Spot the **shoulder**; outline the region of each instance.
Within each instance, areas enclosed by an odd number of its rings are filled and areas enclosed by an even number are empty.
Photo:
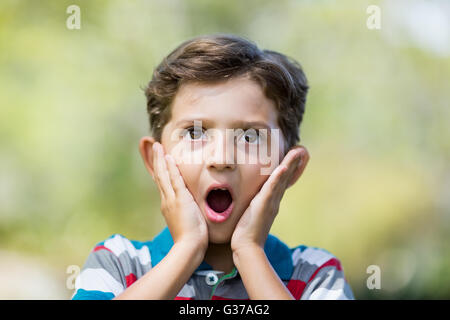
[[[151,258],[149,248],[146,242],[130,240],[120,234],[114,234],[95,245],[89,254],[83,267],[75,282],[75,292],[72,299],[110,299],[115,297],[134,282],[151,268]]]
[[[291,284],[295,283],[297,288],[297,295],[303,299],[354,299],[351,289],[344,275],[343,268],[340,260],[333,254],[323,248],[313,247],[304,245],[300,245],[290,249],[293,266],[293,273],[291,279]]]
[[[133,240],[130,240],[124,236],[120,234],[113,234],[107,239],[96,244],[92,250],[90,254],[100,251],[104,250],[108,252],[117,258],[133,259],[137,258],[142,265],[151,264],[151,260],[149,248],[149,242],[145,242]]]
[[[342,269],[340,261],[337,257],[328,251],[322,248],[314,247],[304,245],[300,245],[291,249],[291,254],[292,260],[294,267],[310,267],[311,270],[316,269],[321,267],[332,266],[340,270]]]

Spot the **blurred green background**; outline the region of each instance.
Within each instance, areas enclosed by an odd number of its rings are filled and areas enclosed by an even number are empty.
[[[200,0],[140,1],[112,0],[31,1],[1,0],[0,5],[0,299],[43,298],[67,299],[72,295],[70,274],[66,269],[71,265],[82,266],[93,245],[115,233],[120,233],[131,239],[149,240],[165,225],[159,210],[159,198],[156,187],[146,171],[138,151],[138,140],[149,133],[143,87],[149,82],[154,67],[181,42],[200,34],[233,33],[249,38],[263,48],[282,52],[298,60],[303,66],[311,87],[301,131],[301,144],[307,147],[311,156],[307,169],[297,184],[287,191],[272,232],[291,246],[302,244],[325,248],[339,258],[357,299],[450,299],[450,107],[450,3],[446,1],[324,1],[212,1]],[[74,3],[81,8],[81,30],[68,30],[66,8]],[[381,271],[381,289],[369,290],[367,267],[378,265]],[[368,5],[379,5],[381,29],[368,29]]]

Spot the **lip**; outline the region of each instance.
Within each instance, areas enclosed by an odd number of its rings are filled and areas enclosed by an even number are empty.
[[[231,215],[234,205],[234,196],[233,191],[230,185],[228,184],[222,184],[216,183],[209,186],[205,194],[205,210],[207,218],[212,222],[219,223],[226,221]],[[224,212],[218,213],[209,207],[208,203],[206,200],[207,195],[208,195],[211,190],[215,189],[216,188],[226,188],[230,193],[232,200],[231,204],[230,205]]]

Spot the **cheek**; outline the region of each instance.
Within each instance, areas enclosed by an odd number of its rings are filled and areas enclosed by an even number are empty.
[[[261,166],[257,165],[245,165],[241,167],[241,178],[242,176],[241,185],[241,190],[243,191],[243,195],[246,203],[249,203],[253,198],[259,191],[267,179],[268,179],[269,175],[261,175]]]
[[[199,190],[197,190],[199,183],[198,183],[200,176],[202,167],[201,165],[187,164],[179,163],[178,167],[183,179],[186,186],[193,196],[196,196]]]
[[[202,156],[203,154],[203,148],[206,142],[200,141],[189,141],[182,139],[171,144],[170,153],[178,162],[182,162],[186,164],[199,164],[203,162]]]

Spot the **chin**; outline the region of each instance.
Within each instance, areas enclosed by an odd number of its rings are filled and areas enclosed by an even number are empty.
[[[211,228],[209,228],[209,243],[214,244],[226,244],[231,242],[231,239],[232,233],[224,232],[224,230],[211,230]]]

